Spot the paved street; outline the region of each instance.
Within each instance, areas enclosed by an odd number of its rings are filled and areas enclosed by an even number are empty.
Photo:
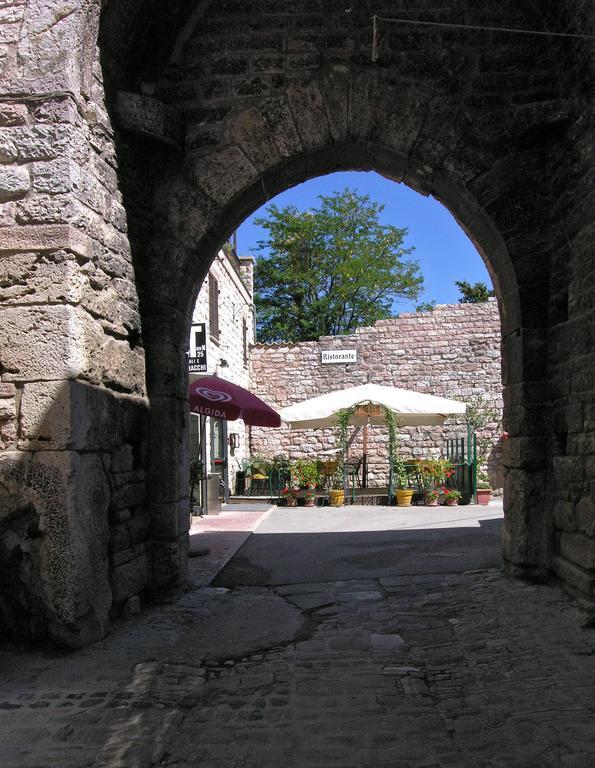
[[[191,558],[197,585],[176,602],[150,608],[141,615],[121,621],[108,639],[76,653],[7,644],[0,646],[0,768],[148,768],[154,766],[182,768],[443,768],[591,768],[595,763],[595,634],[576,605],[558,588],[509,580],[500,570],[497,553],[500,505],[485,508],[374,510],[365,518],[361,509],[272,510],[241,522],[241,510],[204,527],[220,568],[226,535],[232,547],[245,542],[210,585],[205,587],[205,560]],[[210,529],[220,527],[220,546]]]

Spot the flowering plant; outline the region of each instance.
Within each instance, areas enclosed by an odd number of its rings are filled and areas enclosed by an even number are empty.
[[[299,487],[306,488],[315,488],[320,479],[320,473],[318,464],[315,460],[299,459],[291,463],[290,467],[292,482]]]
[[[447,501],[450,500],[456,500],[460,499],[462,495],[461,492],[455,489],[445,488],[445,487],[441,489],[441,491]]]
[[[425,487],[430,489],[434,486],[445,482],[454,472],[454,468],[449,459],[425,459],[419,463],[419,470],[423,478]]]
[[[427,501],[433,501],[437,499],[440,494],[440,489],[434,488],[432,489],[427,489],[425,492],[425,497]]]
[[[286,487],[282,488],[280,492],[282,496],[286,497],[297,497],[298,493],[298,489],[295,488],[290,486],[284,486]]]

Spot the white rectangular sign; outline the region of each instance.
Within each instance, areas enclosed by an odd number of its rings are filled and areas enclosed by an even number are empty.
[[[352,363],[357,362],[357,349],[350,350],[345,349],[341,350],[330,350],[321,352],[321,364],[342,363]]]

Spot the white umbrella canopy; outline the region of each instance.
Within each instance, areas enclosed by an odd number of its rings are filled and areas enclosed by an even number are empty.
[[[357,405],[362,405],[354,413],[350,421],[351,425],[378,424],[385,424],[385,418],[381,405],[396,413],[398,426],[411,426],[442,425],[448,416],[465,414],[466,408],[465,403],[403,389],[368,383],[363,385],[328,393],[285,408],[279,411],[282,420],[293,429],[312,429],[338,426],[337,413],[341,410]]]

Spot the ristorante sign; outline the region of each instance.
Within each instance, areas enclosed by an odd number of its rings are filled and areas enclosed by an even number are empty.
[[[353,363],[357,362],[357,350],[353,349],[344,349],[340,350],[327,350],[321,352],[321,364],[346,363]]]

